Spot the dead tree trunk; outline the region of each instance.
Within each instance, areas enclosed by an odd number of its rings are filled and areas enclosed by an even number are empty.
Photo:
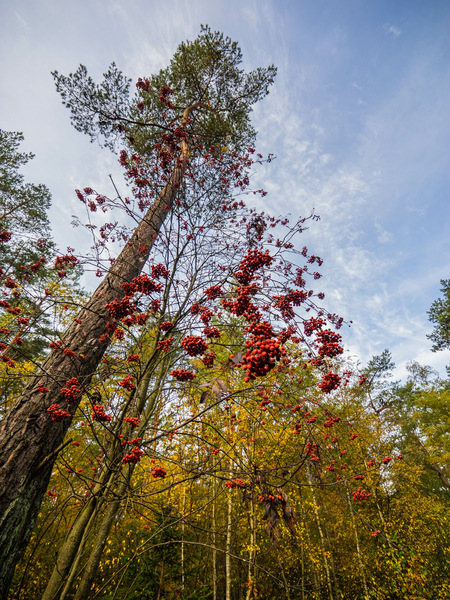
[[[105,306],[113,301],[125,297],[121,284],[129,282],[141,272],[162,225],[172,206],[183,176],[187,148],[158,198],[150,208],[100,285],[63,336],[61,350],[53,350],[38,368],[2,422],[0,432],[0,599],[6,600],[16,564],[20,559],[28,543],[58,454],[64,444],[64,438],[81,398],[81,393],[75,402],[67,403],[61,390],[72,377],[77,377],[81,391],[86,389],[108,345],[108,340],[100,341],[100,337],[106,333],[110,315]],[[60,422],[53,421],[47,409],[54,403],[61,405],[72,416]],[[66,356],[63,352],[64,348],[69,348],[75,353],[75,357]],[[41,383],[50,390],[46,394],[38,391]]]

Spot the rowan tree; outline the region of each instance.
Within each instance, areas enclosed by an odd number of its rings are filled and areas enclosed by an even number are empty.
[[[122,156],[122,162],[129,162],[131,176],[137,189],[147,188],[144,193],[136,194],[136,202],[145,214],[97,290],[47,357],[38,367],[14,405],[3,420],[0,442],[1,495],[0,512],[2,560],[1,585],[3,598],[7,592],[16,563],[26,547],[56,458],[83,392],[87,387],[109,343],[108,325],[112,316],[107,306],[123,300],[126,294],[122,284],[131,282],[138,276],[149,255],[162,224],[169,213],[186,177],[194,177],[195,148],[202,156],[214,140],[226,138],[231,152],[253,141],[254,132],[249,123],[249,114],[252,105],[266,94],[273,79],[274,68],[260,69],[248,75],[238,68],[241,58],[239,48],[227,38],[206,29],[195,42],[182,44],[168,69],[160,75],[179,83],[176,90],[177,106],[171,103],[172,89],[165,83],[160,88],[156,124],[144,119],[130,123],[137,127],[158,133],[150,159],[159,185],[153,186],[154,178],[142,182],[138,176],[140,156]],[[102,130],[128,126],[129,116],[120,114],[121,103],[113,87],[86,88],[82,75],[80,81],[72,78],[75,90],[79,81],[80,101],[76,107],[72,98],[67,101],[75,115],[88,111],[90,121]],[[57,265],[62,273],[73,264],[72,253],[58,257]],[[72,401],[66,404],[68,398],[62,391],[74,378]],[[138,82],[141,95],[151,94],[146,79]],[[105,88],[112,113],[105,112]],[[214,137],[215,123],[221,132]],[[53,405],[59,405],[58,409],[48,410]],[[97,196],[97,206],[103,199]]]

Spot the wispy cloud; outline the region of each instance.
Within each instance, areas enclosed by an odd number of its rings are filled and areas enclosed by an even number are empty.
[[[402,30],[396,26],[392,24],[388,23],[385,23],[381,28],[383,32],[387,35],[391,35],[393,38],[397,38],[402,34]]]

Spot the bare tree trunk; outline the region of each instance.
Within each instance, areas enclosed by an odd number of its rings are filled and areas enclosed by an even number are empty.
[[[181,555],[181,585],[182,593],[184,596],[185,584],[185,546],[184,542],[185,536],[185,524],[186,502],[186,492],[185,483],[183,483],[182,488],[182,518],[183,516],[182,524]]]
[[[231,550],[232,519],[232,493],[230,489],[228,490],[227,509],[227,516],[226,539],[226,551],[225,560],[226,582],[226,591],[225,600],[231,600],[231,558],[230,554]],[[231,476],[231,469],[230,471],[230,478]]]
[[[122,463],[122,455],[116,442],[111,448],[110,464],[101,475],[98,482],[94,488],[91,499],[82,509],[64,543],[58,553],[57,561],[43,596],[41,600],[63,600],[69,591],[77,572],[87,533],[93,520],[106,500]],[[147,395],[154,364],[150,362],[139,385],[139,389],[136,395],[136,406],[137,414],[141,415],[145,408],[146,416],[137,434],[141,435],[152,412],[155,408],[164,377],[164,372],[168,369],[164,361],[161,366],[158,381],[151,395],[151,399],[147,403]],[[119,500],[116,511],[120,508],[120,502],[125,495],[134,469],[130,466],[127,473],[128,484],[119,483],[118,488],[114,493],[115,500]],[[91,555],[96,552],[98,536],[98,532]],[[114,519],[110,505],[107,512],[112,520]],[[100,529],[104,534],[107,530],[104,525],[106,516]],[[94,577],[92,562],[91,563],[90,578]],[[100,551],[97,563],[96,571],[101,555]],[[64,589],[60,595],[59,592],[64,584]],[[68,581],[63,584],[68,575]]]
[[[150,208],[100,285],[63,336],[63,348],[68,348],[75,352],[75,358],[66,356],[61,350],[51,352],[36,371],[4,419],[0,432],[0,598],[6,599],[16,565],[25,550],[32,532],[57,456],[63,445],[63,441],[81,398],[81,394],[75,402],[67,403],[61,391],[69,378],[77,377],[81,391],[86,389],[108,345],[108,340],[100,341],[100,337],[109,332],[106,327],[111,317],[105,306],[115,300],[120,300],[125,296],[121,284],[130,281],[141,272],[162,225],[171,208],[182,179],[185,164],[181,160],[158,198]],[[52,403],[62,404],[72,417],[59,422],[53,421],[47,410]],[[38,391],[41,383],[50,390],[46,394]]]
[[[248,566],[247,587],[246,600],[250,600],[253,595],[253,591],[256,585],[255,577],[256,573],[255,565],[256,547],[256,513],[254,505],[254,492],[252,492],[252,497],[250,507],[249,523],[250,527],[250,546]]]
[[[365,572],[360,549],[359,538],[350,498],[349,491],[346,491],[351,516],[354,533],[356,547],[361,576],[363,583],[365,600],[369,600],[369,594]]]
[[[121,483],[117,492],[117,499],[111,502],[108,507],[105,515],[103,519],[99,530],[94,541],[94,545],[87,563],[84,569],[81,581],[74,597],[75,600],[84,600],[89,598],[91,588],[96,575],[103,551],[111,529],[117,514],[120,508],[123,496],[128,488],[134,465],[130,464],[128,472],[125,481]]]
[[[321,541],[322,548],[322,552],[326,574],[328,588],[330,600],[334,600],[331,581],[330,572],[328,561],[326,554],[326,550],[324,534],[321,526],[320,519],[318,511],[318,507],[314,490],[313,486],[311,489],[312,493],[314,510],[317,524]]]
[[[217,525],[216,520],[216,507],[215,484],[213,479],[213,490],[212,513],[212,543],[213,547],[212,554],[212,573],[213,595],[213,600],[217,600],[217,561],[216,538],[216,529]],[[215,469],[215,466],[213,462],[213,469]]]

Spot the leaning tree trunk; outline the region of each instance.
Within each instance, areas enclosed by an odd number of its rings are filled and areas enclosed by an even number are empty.
[[[158,198],[150,208],[100,285],[63,336],[61,350],[53,350],[38,368],[4,419],[0,431],[0,599],[5,600],[13,577],[15,566],[23,554],[30,538],[58,453],[64,445],[64,438],[81,399],[81,393],[74,402],[67,403],[61,390],[72,377],[77,377],[81,391],[86,389],[108,345],[108,340],[100,341],[101,336],[108,332],[107,327],[110,316],[105,306],[113,301],[125,297],[121,284],[129,282],[141,272],[164,221],[171,208],[182,179],[187,151],[186,147],[168,182]],[[72,416],[60,422],[53,421],[47,409],[54,403],[61,405]],[[63,348],[69,348],[75,353],[75,357],[65,356]],[[50,390],[46,393],[40,392],[38,388],[43,385]]]

